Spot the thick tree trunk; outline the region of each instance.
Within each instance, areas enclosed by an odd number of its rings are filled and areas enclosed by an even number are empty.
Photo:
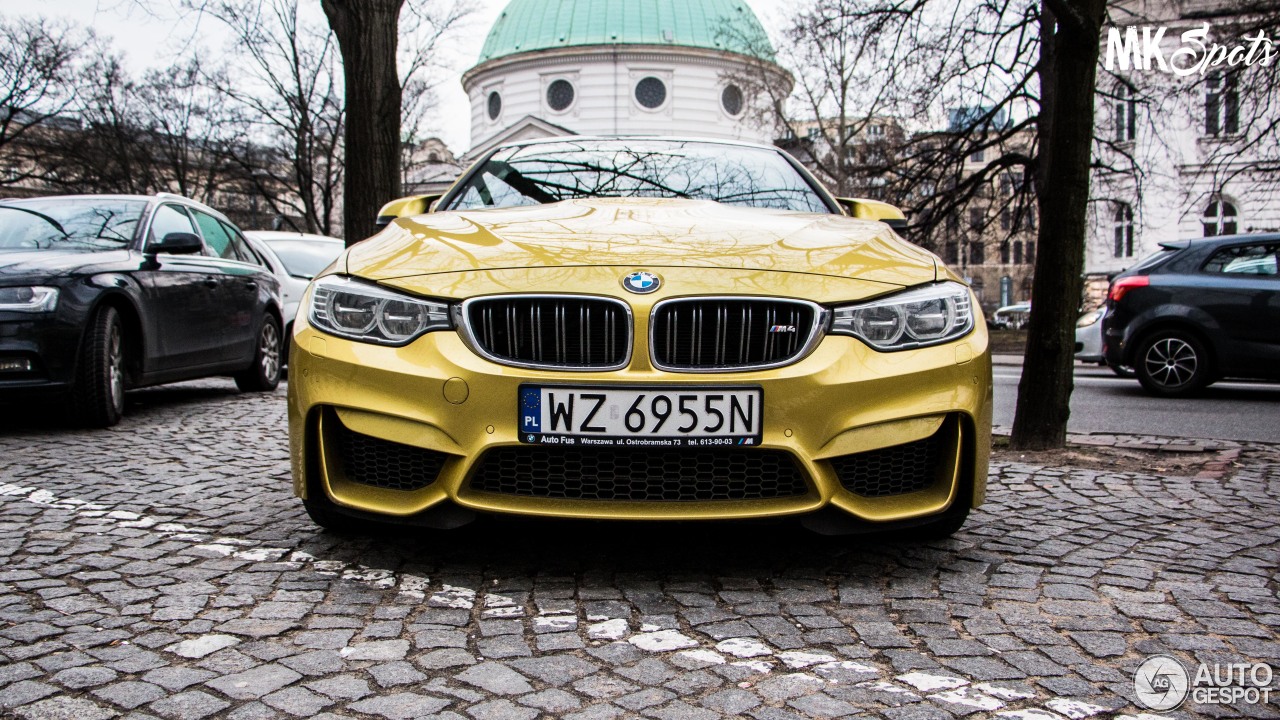
[[[1059,0],[1047,3],[1042,15],[1040,80],[1043,101],[1038,129],[1040,150],[1037,184],[1040,221],[1028,339],[1011,440],[1013,448],[1034,450],[1062,447],[1065,443],[1073,381],[1075,319],[1081,298],[1094,117],[1094,100],[1101,28],[1105,9],[1104,0]]]
[[[399,13],[404,0],[322,0],[322,6],[336,35],[343,59],[346,97],[345,156],[345,175],[343,213],[344,239],[349,246],[374,234],[377,229],[374,223],[377,211],[386,202],[400,196],[400,137],[401,91],[396,62]]]

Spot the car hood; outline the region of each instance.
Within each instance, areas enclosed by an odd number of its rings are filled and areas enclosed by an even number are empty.
[[[377,236],[351,247],[345,260],[348,273],[379,282],[434,274],[515,269],[613,266],[638,269],[691,268],[799,273],[859,280],[887,285],[886,290],[933,281],[937,276],[935,256],[894,236],[884,224],[839,216],[730,206],[709,201],[674,199],[594,198],[512,208],[444,212],[399,219]]]
[[[0,250],[0,281],[10,281],[16,278],[55,278],[73,274],[89,266],[111,266],[127,262],[131,256],[127,249],[111,250],[70,250],[44,249],[42,250]]]

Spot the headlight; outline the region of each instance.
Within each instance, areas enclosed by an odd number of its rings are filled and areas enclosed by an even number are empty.
[[[386,345],[403,345],[430,331],[452,329],[448,304],[408,296],[371,284],[337,276],[328,276],[314,282],[309,315],[310,323],[322,331],[354,340]]]
[[[0,311],[33,312],[52,312],[56,307],[59,295],[59,289],[50,287],[9,287],[0,289]]]
[[[969,290],[966,286],[953,282],[944,282],[908,290],[873,302],[834,308],[831,333],[857,337],[875,349],[883,351],[895,351],[942,343],[966,335],[974,326]]]
[[[1076,325],[1079,328],[1089,327],[1099,321],[1103,317],[1103,312],[1101,309],[1097,309],[1086,314],[1080,317]]]

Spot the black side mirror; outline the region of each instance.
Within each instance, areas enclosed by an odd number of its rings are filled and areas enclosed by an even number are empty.
[[[191,254],[203,252],[203,243],[200,237],[194,233],[182,232],[173,232],[165,235],[161,240],[150,243],[147,247],[147,254],[164,253],[169,254]]]

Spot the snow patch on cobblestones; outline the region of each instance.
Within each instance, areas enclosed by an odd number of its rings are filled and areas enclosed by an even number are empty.
[[[660,630],[653,632],[643,633],[630,638],[629,642],[639,648],[651,652],[664,652],[687,648],[697,647],[699,643],[691,638],[675,630]]]

